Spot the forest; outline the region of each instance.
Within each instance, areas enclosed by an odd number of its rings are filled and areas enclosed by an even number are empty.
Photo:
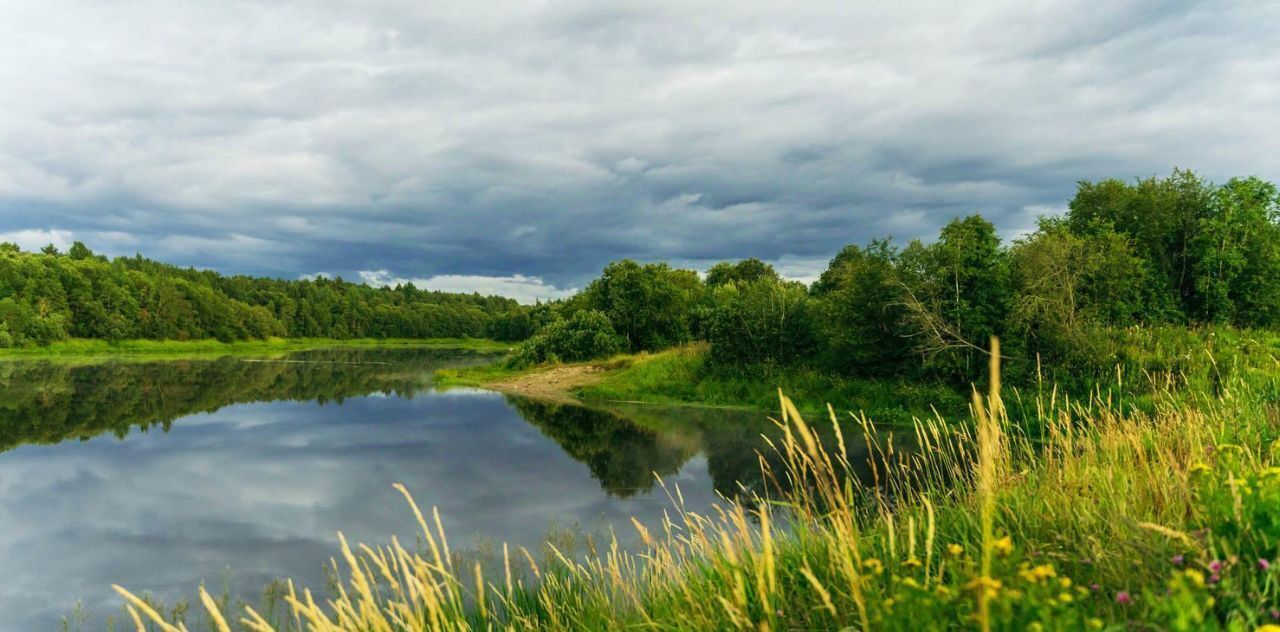
[[[272,338],[406,338],[489,337],[505,340],[510,334],[503,328],[490,329],[496,317],[520,308],[514,299],[421,290],[411,284],[389,288],[377,288],[336,279],[290,280],[222,275],[214,271],[178,268],[138,256],[107,259],[78,242],[63,253],[50,244],[38,253],[24,252],[13,243],[0,244],[0,347],[36,346],[70,338],[111,340],[187,340],[214,339],[225,341]]]
[[[782,279],[771,266],[757,259],[716,264],[703,278],[693,271],[623,260],[611,264],[581,293],[563,302],[535,307],[527,315],[537,333],[516,351],[512,364],[582,360],[624,352],[655,351],[696,340],[709,342],[711,363],[722,370],[755,372],[800,365],[848,377],[969,380],[987,364],[987,339],[1001,337],[1006,372],[1014,376],[1053,369],[1059,379],[1068,375],[1091,376],[1114,369],[1126,331],[1135,327],[1225,325],[1241,328],[1273,328],[1280,324],[1280,199],[1274,184],[1252,177],[1234,178],[1218,186],[1187,170],[1175,170],[1171,175],[1128,182],[1113,179],[1080,182],[1064,216],[1040,218],[1038,230],[1006,244],[990,221],[977,214],[948,222],[931,244],[916,240],[900,247],[887,238],[843,248],[812,286]]]

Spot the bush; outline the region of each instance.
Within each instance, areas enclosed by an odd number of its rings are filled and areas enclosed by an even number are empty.
[[[641,264],[628,260],[613,262],[575,299],[586,309],[598,310],[608,317],[630,351],[655,351],[686,342],[690,340],[692,312],[700,302],[705,288],[694,271],[674,269],[665,264]]]
[[[608,316],[598,310],[582,310],[567,320],[558,320],[545,327],[542,332],[520,345],[510,361],[510,365],[518,367],[548,362],[569,361],[579,361],[609,356],[621,352],[625,347],[625,343],[615,330]]]
[[[756,365],[787,366],[805,359],[814,352],[815,344],[812,302],[803,285],[766,278],[754,282],[716,287],[714,298],[715,305],[708,327],[712,362],[722,365]]]

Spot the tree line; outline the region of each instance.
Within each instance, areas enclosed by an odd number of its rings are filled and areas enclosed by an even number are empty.
[[[717,264],[703,275],[663,263],[611,262],[583,291],[568,299],[526,307],[506,298],[423,290],[410,285],[377,288],[336,279],[286,280],[227,275],[164,264],[136,256],[107,260],[78,242],[64,253],[51,246],[36,254],[0,243],[0,346],[43,344],[70,337],[108,339],[248,339],[274,337],[385,338],[482,337],[521,342],[510,361],[517,365],[598,358],[622,352],[655,351],[698,340],[709,343],[709,361],[721,368],[756,371],[802,365],[844,376],[967,379],[985,365],[987,338],[1001,336],[1010,370],[1028,370],[1038,361],[1057,367],[1114,367],[1116,333],[1135,326],[1223,324],[1244,328],[1273,328],[1280,324],[1280,196],[1275,185],[1251,176],[1216,185],[1189,171],[1175,170],[1171,175],[1128,182],[1114,179],[1080,182],[1064,216],[1041,218],[1037,230],[1006,244],[991,222],[978,215],[954,219],[929,244],[915,239],[901,247],[888,238],[842,248],[812,285],[788,281],[758,258]]]
[[[704,277],[660,263],[614,262],[579,294],[562,302],[538,306],[522,315],[536,334],[515,352],[514,364],[586,359],[621,352],[653,351],[696,340],[708,341],[711,361],[722,368],[755,369],[805,364],[852,377],[930,377],[962,381],[982,372],[989,336],[1001,336],[1011,368],[1031,371],[1039,361],[1061,367],[1104,369],[1114,365],[1116,332],[1136,326],[1221,324],[1244,328],[1273,328],[1280,324],[1280,197],[1274,184],[1253,177],[1234,178],[1218,186],[1189,171],[1175,170],[1171,175],[1128,182],[1114,179],[1080,182],[1064,216],[1041,218],[1037,230],[1006,244],[991,222],[978,215],[955,219],[943,227],[932,244],[917,240],[900,247],[887,238],[842,249],[812,286],[782,279],[770,265],[756,259],[716,264]]]
[[[520,329],[521,319],[510,315],[524,312],[517,302],[507,298],[422,290],[408,284],[385,289],[336,279],[292,280],[222,275],[212,271],[176,267],[137,256],[107,260],[78,241],[64,253],[50,245],[37,253],[25,252],[12,243],[0,244],[0,347],[42,345],[68,338],[186,340],[215,338],[224,341],[278,337],[375,338],[493,337],[505,340],[523,340],[530,332]]]

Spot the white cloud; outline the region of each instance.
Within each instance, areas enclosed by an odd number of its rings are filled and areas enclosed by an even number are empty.
[[[33,229],[20,230],[0,233],[0,242],[7,242],[16,244],[24,250],[32,252],[37,251],[50,243],[64,251],[71,246],[74,241],[74,236],[71,231],[54,229],[45,230]]]
[[[364,283],[374,286],[394,286],[412,283],[416,288],[449,292],[472,293],[510,297],[524,304],[570,297],[579,290],[575,288],[562,289],[545,283],[542,278],[517,275],[499,277],[475,275],[440,275],[424,278],[407,278],[395,276],[386,270],[365,270],[358,273]]]

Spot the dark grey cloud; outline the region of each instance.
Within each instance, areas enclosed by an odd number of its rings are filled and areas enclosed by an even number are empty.
[[[153,2],[95,3],[19,1],[0,8],[0,223],[0,237],[31,244],[81,239],[110,254],[142,253],[179,263],[291,277],[316,273],[459,282],[542,297],[580,285],[610,259],[626,256],[703,266],[717,259],[755,255],[778,262],[798,276],[810,275],[840,246],[878,236],[927,237],[950,217],[979,210],[1011,235],[1032,226],[1036,215],[1061,209],[1078,179],[1144,176],[1190,166],[1217,180],[1243,173],[1278,179],[1280,97],[1280,8],[1263,3],[986,3],[940,7],[933,3],[689,3]]]

